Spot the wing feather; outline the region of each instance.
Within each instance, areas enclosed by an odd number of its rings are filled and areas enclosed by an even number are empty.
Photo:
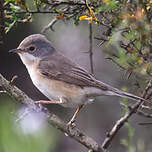
[[[61,54],[57,52],[55,52],[55,53],[48,57],[46,57],[39,61],[38,68],[41,74],[42,75],[48,78],[57,79],[55,80],[63,81],[67,83],[74,84],[82,87],[87,86],[97,87],[101,88],[105,90],[107,90],[107,86],[105,85],[101,85],[98,80],[96,80],[94,76],[90,73],[88,72],[84,69],[80,67],[76,64],[74,63],[70,60]]]

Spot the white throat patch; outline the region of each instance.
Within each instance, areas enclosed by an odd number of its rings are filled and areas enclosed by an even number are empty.
[[[31,63],[35,63],[33,62],[38,58],[32,55],[33,54],[25,53],[19,53],[19,55],[23,63],[27,66],[33,64]]]

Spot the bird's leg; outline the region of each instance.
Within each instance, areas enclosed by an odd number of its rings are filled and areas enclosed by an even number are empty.
[[[41,100],[34,102],[37,104],[60,104],[67,103],[65,102],[67,101],[62,98],[60,98],[59,101],[55,100],[47,100],[49,101],[45,100]]]
[[[49,101],[44,100],[40,100],[35,102],[37,104],[61,104],[61,102],[60,101],[52,100],[47,100]]]
[[[73,126],[74,126],[74,122],[76,121],[76,117],[77,117],[80,111],[84,106],[85,105],[82,105],[78,107],[70,121],[69,120],[68,125]]]
[[[47,100],[49,101],[45,100],[40,100],[35,102],[36,105],[37,103],[42,111],[42,104],[62,104],[67,102],[64,98],[60,98],[59,101],[55,100]]]
[[[60,101],[52,100],[47,100],[49,101],[45,100],[38,100],[40,101],[35,101],[35,104],[39,104],[38,105],[41,111],[42,109],[46,110],[46,108],[45,108],[41,105],[46,104],[60,104],[61,102]]]

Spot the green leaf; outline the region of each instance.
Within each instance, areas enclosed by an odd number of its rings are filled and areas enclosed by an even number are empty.
[[[17,0],[5,0],[6,3],[15,2]]]
[[[117,61],[120,65],[124,65],[122,66],[127,68],[128,66],[128,64],[126,54],[124,49],[120,47],[118,49],[119,59],[118,57]]]
[[[96,13],[105,12],[110,12],[115,10],[119,7],[118,6],[120,7],[121,6],[119,2],[115,0],[110,0],[109,2],[104,5],[100,6],[97,10],[96,8]]]
[[[10,23],[6,23],[6,24],[8,27],[6,29],[5,33],[7,34],[14,25],[15,25],[16,21],[15,19],[10,25]]]
[[[15,5],[12,3],[10,3],[10,7],[12,11],[16,11],[20,10],[20,7]]]

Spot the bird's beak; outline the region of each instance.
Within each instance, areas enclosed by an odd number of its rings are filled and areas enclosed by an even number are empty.
[[[17,48],[16,49],[12,49],[8,51],[11,53],[21,53],[23,51],[21,49]]]

